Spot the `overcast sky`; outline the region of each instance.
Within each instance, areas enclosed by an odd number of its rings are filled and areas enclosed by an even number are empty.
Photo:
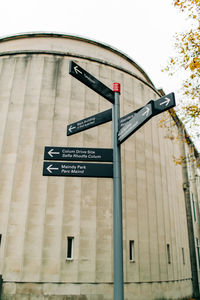
[[[179,85],[179,78],[170,79],[167,74],[161,72],[162,67],[164,67],[169,56],[173,54],[172,40],[174,33],[184,30],[186,23],[185,19],[172,4],[172,0],[103,0],[99,1],[95,0],[29,0],[1,0],[0,37],[19,33],[40,31],[73,34],[96,40],[110,45],[125,53],[138,63],[149,76],[157,88],[162,87],[166,93],[174,91],[175,93]]]

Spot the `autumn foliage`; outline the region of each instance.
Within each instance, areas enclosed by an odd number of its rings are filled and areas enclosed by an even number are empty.
[[[190,29],[175,35],[175,42],[174,44],[176,52],[174,56],[169,59],[169,63],[165,69],[167,71],[172,75],[178,70],[184,70],[185,78],[183,84],[183,94],[188,98],[197,100],[199,103],[200,99],[200,0],[187,0],[183,1],[179,0],[174,0],[173,2],[175,7],[177,7],[181,12],[186,14],[188,21],[190,21]],[[200,113],[199,106],[193,104],[193,107],[186,112],[191,113],[191,117],[193,116],[196,108],[197,115],[199,116]]]
[[[171,118],[166,114],[160,121],[160,127],[164,127],[166,129],[166,133],[165,137],[174,141],[178,140],[187,144],[190,145],[191,154],[187,158],[183,156],[177,157],[173,157],[174,162],[178,165],[187,164],[188,160],[191,162],[195,162],[194,155],[194,143],[191,141],[200,136],[199,131],[195,130],[195,135],[188,134],[185,124],[193,126],[197,125],[199,129],[200,121],[200,0],[173,0],[174,5],[181,13],[185,14],[189,23],[189,29],[175,35],[174,48],[175,49],[174,56],[169,58],[168,66],[162,71],[167,71],[169,75],[173,75],[176,72],[181,70],[184,78],[181,91],[183,100],[183,103],[178,106],[182,108],[178,111],[171,108],[170,112]],[[174,125],[181,129],[177,135],[173,129]]]

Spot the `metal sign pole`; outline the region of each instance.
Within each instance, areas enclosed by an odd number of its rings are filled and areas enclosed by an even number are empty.
[[[119,122],[120,114],[120,104],[119,100],[120,90],[120,83],[114,83],[113,86],[114,95],[113,114],[112,118],[113,122],[113,242],[114,250],[113,248],[114,256],[114,300],[124,300],[124,290],[123,267],[123,239],[122,218],[122,194],[121,171],[121,159],[120,146],[118,143],[118,136],[117,138]]]

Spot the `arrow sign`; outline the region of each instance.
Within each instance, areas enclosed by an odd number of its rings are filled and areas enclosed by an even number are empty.
[[[47,169],[48,172],[51,173],[56,170],[59,170],[59,168],[55,167],[54,168],[52,164],[48,166]]]
[[[106,86],[92,75],[78,65],[72,61],[70,61],[69,66],[69,74],[70,74],[77,79],[96,92],[100,95],[102,96],[109,101],[109,102],[114,103],[114,93],[111,89]]]
[[[94,115],[85,119],[78,121],[67,126],[67,136],[69,136],[77,133],[91,128],[105,123],[111,121],[112,121],[112,109],[109,109],[105,111]],[[126,122],[133,118],[133,116],[141,109],[138,109],[124,116],[119,119],[119,125],[120,129],[124,126]]]
[[[113,151],[112,149],[102,148],[83,148],[63,147],[51,147],[47,146],[46,148],[45,146],[44,156],[44,160],[48,160],[75,161],[93,161],[112,162],[113,160]],[[52,169],[52,166],[50,166],[50,169]]]
[[[149,106],[146,106],[143,113],[142,112],[142,116],[144,116],[148,117],[149,113],[150,113],[150,109]]]
[[[153,114],[156,115],[165,111],[175,106],[176,105],[175,101],[175,97],[174,93],[171,93],[155,101],[153,101]]]
[[[48,153],[49,157],[54,159],[55,157],[56,156],[60,154],[60,152],[57,152],[53,149],[55,148],[52,148],[48,150]]]
[[[151,118],[153,114],[152,111],[152,102],[151,100],[148,104],[139,110],[133,116],[129,121],[125,123],[123,127],[119,130],[118,135],[118,142],[119,144],[123,142],[131,135],[136,131]]]
[[[111,164],[103,164],[83,163],[69,163],[55,162],[57,163],[44,162],[43,167],[43,176],[54,176],[75,177],[99,177],[112,178],[113,176],[113,165]]]
[[[136,110],[124,116],[119,119],[119,130],[130,120],[137,114],[135,113],[138,113],[143,107],[141,108]]]
[[[74,134],[88,129],[102,124],[108,122],[112,120],[112,109],[109,109],[105,111],[94,115],[85,119],[83,119],[77,122],[71,124],[67,126],[67,136],[72,135]]]

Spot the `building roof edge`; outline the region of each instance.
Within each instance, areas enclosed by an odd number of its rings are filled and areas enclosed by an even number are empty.
[[[48,37],[61,38],[72,39],[86,42],[100,47],[108,50],[115,53],[125,59],[141,72],[148,82],[155,88],[155,86],[148,75],[142,68],[139,64],[134,61],[130,56],[118,49],[106,43],[101,42],[90,38],[78,35],[65,33],[51,32],[25,32],[23,33],[18,33],[6,36],[0,37],[0,43],[7,41],[19,39],[21,39],[33,37]]]

